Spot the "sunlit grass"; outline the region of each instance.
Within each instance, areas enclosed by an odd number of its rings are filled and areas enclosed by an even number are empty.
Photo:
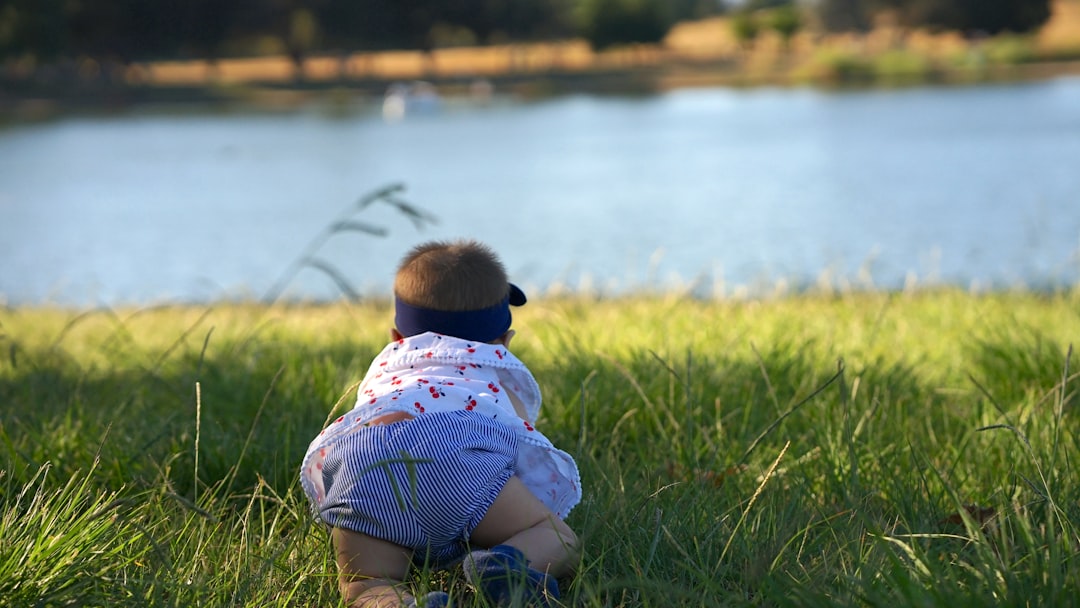
[[[902,293],[805,294],[766,301],[698,300],[673,295],[635,298],[537,298],[515,314],[515,350],[531,367],[545,391],[544,431],[580,461],[587,497],[569,518],[587,543],[578,578],[564,589],[569,606],[863,605],[1070,605],[1080,580],[1080,485],[1074,463],[1078,445],[1075,361],[1069,348],[1080,338],[1080,292],[968,294],[945,290]],[[333,606],[338,600],[326,534],[311,522],[296,476],[307,443],[385,342],[392,314],[386,301],[354,305],[166,307],[138,310],[3,309],[0,317],[0,605],[219,606]],[[455,574],[420,572],[422,582],[447,587],[465,606],[477,603]]]

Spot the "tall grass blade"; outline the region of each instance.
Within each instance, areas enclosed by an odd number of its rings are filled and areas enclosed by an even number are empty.
[[[786,452],[790,446],[790,441],[787,441],[777,457],[769,467],[747,505],[741,514],[726,543],[720,556],[719,563],[723,563],[727,554],[736,535],[756,501],[762,492],[765,486],[773,474]]]
[[[305,247],[264,294],[262,301],[267,304],[273,304],[281,298],[285,290],[300,271],[309,266],[322,271],[332,279],[341,291],[354,301],[360,298],[347,278],[329,263],[319,260],[315,256],[326,243],[337,234],[345,232],[355,232],[380,237],[386,237],[390,232],[384,228],[353,219],[353,215],[366,209],[373,204],[381,202],[389,205],[407,218],[418,230],[426,224],[435,222],[437,218],[406,202],[395,196],[404,190],[404,185],[396,183],[375,190],[363,196],[312,238]]]

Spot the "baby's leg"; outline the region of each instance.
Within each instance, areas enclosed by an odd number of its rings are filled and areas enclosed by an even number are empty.
[[[560,578],[573,572],[578,558],[578,539],[574,532],[556,515],[531,493],[519,478],[511,477],[470,537],[470,543],[474,546],[489,548],[500,544],[509,545],[521,551],[529,561],[532,568]]]
[[[498,606],[525,604],[531,606],[549,607],[560,596],[556,578],[572,572],[578,559],[578,539],[571,529],[532,494],[517,477],[511,477],[470,537],[470,544],[488,549],[474,551],[466,557],[463,565],[466,577],[491,602]]]
[[[404,547],[360,533],[333,527],[331,534],[339,570],[339,587],[348,608],[397,608],[417,605],[417,601],[407,591],[402,583],[410,568],[412,552]],[[446,606],[447,595],[437,591],[418,603],[422,606]]]

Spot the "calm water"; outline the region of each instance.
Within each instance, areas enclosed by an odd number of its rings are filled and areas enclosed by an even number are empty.
[[[406,199],[438,216],[440,223],[421,231],[390,210],[373,208],[355,217],[388,228],[389,238],[341,233],[319,252],[364,293],[386,293],[395,263],[407,248],[425,239],[475,236],[500,250],[515,281],[532,289],[597,289],[607,292],[697,284],[701,294],[767,289],[782,280],[796,286],[814,284],[822,275],[894,289],[910,277],[920,282],[989,287],[1066,285],[1080,281],[1080,78],[1039,83],[971,88],[834,93],[799,90],[688,90],[644,98],[574,97],[482,108],[449,104],[439,113],[386,124],[373,108],[336,116],[316,108],[285,114],[139,114],[100,118],[73,118],[0,130],[0,299],[13,304],[55,302],[84,306],[262,296],[315,235],[367,191],[395,181],[407,184]],[[294,297],[331,298],[340,293],[325,274],[305,269],[289,287]]]

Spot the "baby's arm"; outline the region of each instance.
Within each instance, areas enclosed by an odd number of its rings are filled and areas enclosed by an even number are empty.
[[[511,390],[504,387],[505,394],[507,395],[514,409],[516,415],[523,420],[529,420],[525,407],[520,398]]]

